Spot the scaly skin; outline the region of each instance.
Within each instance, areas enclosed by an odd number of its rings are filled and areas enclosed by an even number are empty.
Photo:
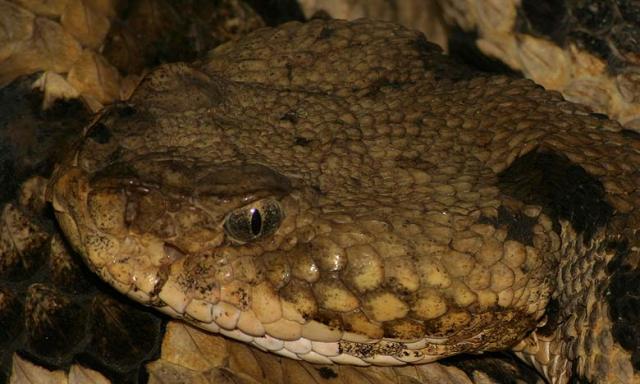
[[[640,141],[619,126],[525,80],[480,75],[452,64],[418,34],[389,23],[315,20],[307,24],[294,23],[258,31],[237,42],[220,46],[203,63],[163,65],[149,75],[127,105],[116,106],[103,113],[89,128],[77,148],[56,171],[48,192],[61,225],[71,243],[98,275],[130,297],[196,325],[292,358],[322,363],[393,365],[428,362],[459,353],[516,348],[553,382],[566,382],[571,376],[601,382],[640,382],[632,360],[633,346],[621,345],[612,323],[635,328],[634,317],[617,311],[626,304],[607,297],[618,277],[617,295],[633,294],[624,281],[637,272]]]

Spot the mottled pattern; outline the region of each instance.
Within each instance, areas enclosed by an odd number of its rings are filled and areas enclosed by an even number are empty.
[[[623,136],[619,125],[570,103],[527,80],[482,76],[454,65],[420,35],[392,24],[362,20],[353,22],[315,20],[306,24],[290,23],[275,29],[264,29],[214,50],[207,60],[195,65],[163,65],[147,77],[129,103],[109,109],[87,131],[87,137],[56,172],[48,193],[60,223],[70,241],[96,273],[126,295],[203,328],[291,358],[320,363],[392,365],[427,362],[465,352],[515,348],[555,382],[566,382],[569,376],[637,381],[629,351],[611,338],[611,318],[604,298],[609,276],[605,267],[614,255],[604,245],[609,238],[636,239],[638,224],[640,141]]]
[[[580,47],[605,60],[609,63],[608,70],[615,74],[626,71],[629,65],[640,65],[640,13],[637,2],[630,0],[581,0],[569,2],[559,1],[542,1],[524,0],[521,6],[516,27],[519,32],[531,33],[550,38],[563,46],[567,46],[571,42],[575,43]]]
[[[630,129],[640,132],[640,35],[640,6],[636,0],[435,0],[441,7],[445,22],[454,32],[451,36],[450,47],[453,53],[458,53],[457,48],[461,37],[465,38],[484,55],[499,60],[547,89],[560,91],[567,100],[587,105],[596,112],[606,114]],[[478,63],[486,67],[485,58]],[[478,54],[471,58],[478,62]]]

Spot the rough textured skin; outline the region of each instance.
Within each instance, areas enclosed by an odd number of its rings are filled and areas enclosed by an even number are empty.
[[[638,270],[640,140],[614,123],[566,101],[527,80],[480,76],[452,64],[418,34],[392,24],[364,21],[315,21],[260,30],[235,43],[222,45],[199,65],[163,65],[148,76],[128,104],[110,108],[86,130],[86,138],[55,173],[48,194],[67,237],[97,274],[128,296],[197,325],[289,357],[320,363],[395,365],[425,362],[465,352],[516,348],[553,382],[566,383],[571,377],[601,382],[638,382],[637,343],[629,346],[613,335],[614,323],[636,328],[638,319],[633,315],[612,316],[623,305],[608,299],[615,262],[632,276]],[[612,244],[627,244],[623,256]]]

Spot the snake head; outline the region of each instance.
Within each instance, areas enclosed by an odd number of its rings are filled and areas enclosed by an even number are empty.
[[[533,327],[542,316],[552,284],[545,261],[558,247],[558,239],[541,210],[512,203],[489,183],[497,181],[487,166],[477,175],[468,174],[450,184],[435,180],[450,177],[455,167],[480,167],[477,158],[452,159],[436,166],[416,163],[397,166],[395,150],[385,151],[387,138],[364,140],[357,129],[350,130],[325,121],[328,110],[307,104],[314,94],[300,93],[290,96],[299,103],[296,114],[275,106],[254,118],[247,116],[241,95],[252,95],[256,108],[274,98],[274,91],[236,84],[184,65],[169,65],[154,71],[128,103],[111,107],[93,122],[72,154],[56,170],[48,192],[62,230],[93,271],[119,291],[140,302],[201,327],[262,346],[275,342],[279,354],[312,361],[360,364],[399,364],[429,361],[459,352],[508,347]],[[308,128],[318,120],[321,128],[304,141],[295,125]],[[470,209],[476,197],[497,208]],[[331,97],[315,101],[329,104],[329,109],[344,108]],[[345,124],[358,125],[347,114]],[[183,100],[175,105],[166,100]]]
[[[198,326],[290,357],[320,363],[400,365],[425,362],[460,353],[509,348],[540,324],[553,291],[561,244],[557,225],[543,205],[548,199],[527,203],[522,195],[534,195],[541,190],[520,176],[532,163],[534,175],[547,174],[539,167],[562,163],[551,155],[536,155],[545,138],[529,125],[493,116],[509,116],[514,104],[524,111],[548,111],[549,96],[528,82],[499,78],[477,78],[463,82],[464,72],[452,71],[439,52],[412,32],[390,24],[367,22],[314,21],[263,31],[235,44],[220,47],[201,66],[163,65],[149,74],[127,103],[110,107],[89,127],[73,153],[55,170],[48,194],[65,235],[93,271],[118,290],[140,302]],[[514,127],[522,127],[526,145],[506,145]],[[546,124],[550,117],[540,112],[536,123]],[[346,72],[352,83],[337,75]],[[488,122],[477,123],[481,114]]]

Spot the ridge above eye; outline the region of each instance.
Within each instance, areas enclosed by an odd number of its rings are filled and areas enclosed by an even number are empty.
[[[280,205],[275,199],[264,199],[252,203],[234,210],[227,215],[224,224],[224,229],[227,236],[233,241],[239,243],[244,243],[256,240],[273,234],[279,227],[284,216]]]

